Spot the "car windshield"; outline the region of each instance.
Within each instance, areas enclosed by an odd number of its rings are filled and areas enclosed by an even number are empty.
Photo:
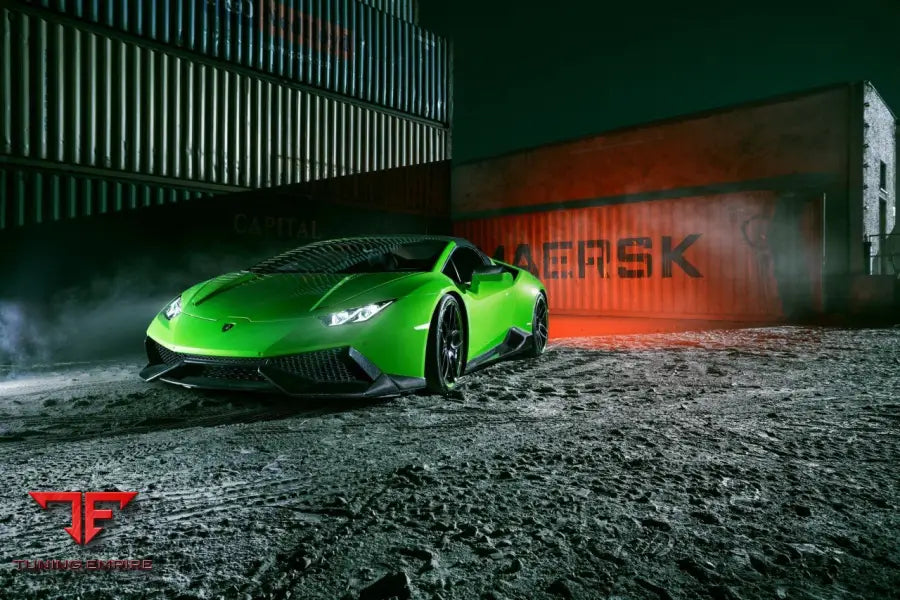
[[[377,238],[357,238],[334,240],[312,243],[263,261],[250,268],[251,273],[366,273],[431,271],[448,241],[415,237]]]

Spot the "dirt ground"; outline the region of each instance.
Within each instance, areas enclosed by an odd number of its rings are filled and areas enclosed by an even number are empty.
[[[454,397],[415,396],[370,403],[311,403],[278,397],[196,392],[138,380],[141,359],[47,367],[31,373],[0,373],[0,598],[397,598],[860,599],[900,598],[900,329],[845,330],[786,327],[583,339],[553,343],[544,357],[501,364],[468,377]],[[139,491],[87,546],[77,546],[64,530],[71,517],[65,504],[44,511],[27,495],[32,490]],[[12,560],[150,559],[151,571],[68,572],[18,570]]]

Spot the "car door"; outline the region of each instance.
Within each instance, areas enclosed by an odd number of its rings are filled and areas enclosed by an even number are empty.
[[[506,335],[511,323],[507,309],[510,291],[514,283],[512,275],[506,271],[484,275],[473,275],[478,267],[487,267],[492,264],[489,258],[473,248],[459,247],[452,253],[444,270],[447,275],[456,282],[465,304],[469,325],[469,333],[468,360],[470,361],[501,343]]]

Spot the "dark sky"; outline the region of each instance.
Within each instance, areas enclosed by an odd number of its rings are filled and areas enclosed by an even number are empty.
[[[463,161],[643,122],[844,81],[867,79],[873,82],[896,114],[900,115],[900,0],[851,0],[819,2],[793,0],[734,3],[727,0],[670,1],[664,4],[638,0],[619,4],[600,0],[549,0],[545,2],[501,0],[420,0],[420,24],[455,41],[454,160]]]

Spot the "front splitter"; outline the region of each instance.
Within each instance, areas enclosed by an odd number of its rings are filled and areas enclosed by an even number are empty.
[[[365,372],[372,377],[370,381],[347,382],[331,382],[311,380],[263,363],[256,369],[262,380],[257,381],[235,380],[207,377],[190,374],[193,368],[204,365],[202,361],[184,360],[173,364],[148,364],[140,373],[141,378],[148,382],[158,380],[183,387],[204,389],[280,393],[292,396],[315,398],[373,398],[397,396],[425,388],[426,383],[424,378],[391,375],[380,372],[372,363],[366,360]],[[365,359],[356,352],[355,360]]]

